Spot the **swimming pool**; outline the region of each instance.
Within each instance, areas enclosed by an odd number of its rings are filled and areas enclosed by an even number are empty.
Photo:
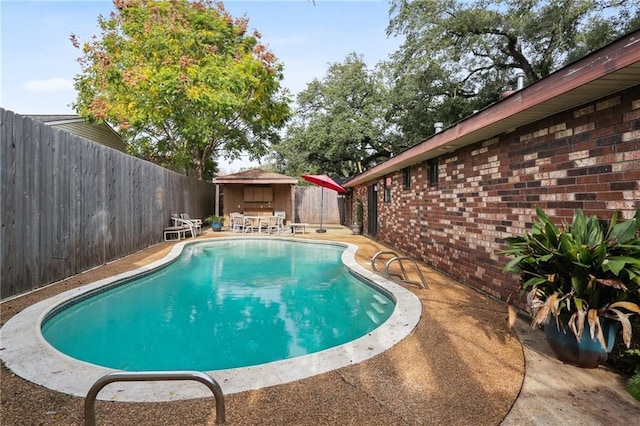
[[[355,260],[357,246],[347,243],[277,238],[284,240],[297,241],[301,244],[326,245],[334,247],[344,247],[341,257],[342,262],[349,271],[372,285],[381,287],[395,303],[395,308],[387,320],[372,331],[352,341],[314,353],[242,368],[232,368],[210,371],[210,375],[217,380],[226,394],[286,383],[361,362],[383,352],[405,338],[417,324],[421,313],[421,304],[417,297],[409,291],[360,266]],[[0,330],[0,335],[4,348],[0,353],[0,357],[14,373],[28,380],[54,390],[83,397],[94,382],[104,375],[117,370],[84,362],[60,353],[47,343],[41,333],[41,324],[63,305],[113,285],[164,267],[178,258],[184,249],[194,243],[182,242],[175,245],[166,257],[141,268],[62,293],[29,307],[13,317]],[[99,395],[99,399],[117,399],[121,401],[164,401],[188,398],[209,397],[208,391],[196,383],[186,382],[164,383],[147,383],[132,382],[125,384],[109,385]],[[210,241],[240,241],[247,237],[233,238],[215,238]]]
[[[384,293],[351,274],[341,262],[342,246],[319,245],[274,239],[245,239],[238,241],[215,241],[188,245],[175,262],[159,270],[62,308],[44,321],[41,333],[52,346],[71,357],[106,367],[130,371],[198,370],[208,371],[249,366],[313,353],[354,340],[370,332],[390,316],[395,305]]]

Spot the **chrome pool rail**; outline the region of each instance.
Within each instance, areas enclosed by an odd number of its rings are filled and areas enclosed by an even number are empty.
[[[223,392],[217,381],[207,374],[199,371],[157,371],[133,372],[119,371],[104,375],[95,382],[89,390],[84,402],[85,426],[95,426],[95,401],[98,394],[102,388],[109,384],[114,382],[149,381],[167,381],[190,380],[202,383],[208,387],[214,395],[216,406],[216,424],[223,424],[225,421],[225,404]]]
[[[371,266],[374,271],[380,273],[376,266],[376,262],[377,258],[383,255],[391,255],[392,257],[386,262],[384,270],[384,276],[388,279],[400,283],[414,284],[423,289],[430,289],[417,263],[414,259],[404,256],[400,256],[393,251],[387,250],[383,250],[374,254],[371,260]],[[410,280],[402,261],[409,261],[413,266],[420,279],[420,282],[414,280]],[[389,271],[391,264],[397,260],[402,274],[397,274],[399,279],[394,279]]]

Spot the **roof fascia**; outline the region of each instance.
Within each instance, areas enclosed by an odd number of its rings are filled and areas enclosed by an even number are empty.
[[[279,180],[275,179],[253,179],[249,178],[239,179],[235,179],[215,178],[212,182],[216,184],[259,184],[263,185],[268,184],[288,184],[290,185],[299,183],[297,179],[283,179]]]
[[[605,96],[601,92],[591,91],[589,84],[640,62],[640,30],[627,35],[581,59],[566,66],[544,78],[507,97],[419,143],[384,162],[356,176],[344,184],[345,187],[354,187],[403,168],[457,149],[467,145],[482,141],[530,123]],[[632,80],[622,81],[616,85],[610,85],[609,94],[622,90],[640,83],[640,76]],[[564,97],[570,101],[555,102]],[[507,124],[506,119],[513,119]],[[571,105],[571,99],[575,99]]]

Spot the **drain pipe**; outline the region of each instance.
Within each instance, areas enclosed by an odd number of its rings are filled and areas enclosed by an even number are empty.
[[[434,123],[435,133],[438,133],[442,131],[444,126],[443,122],[436,122]]]

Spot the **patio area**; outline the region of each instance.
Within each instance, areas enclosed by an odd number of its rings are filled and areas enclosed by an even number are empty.
[[[401,342],[381,355],[360,363],[292,383],[235,394],[226,395],[226,425],[379,425],[456,424],[464,425],[619,424],[640,417],[640,405],[627,394],[621,377],[603,368],[585,370],[562,364],[551,355],[541,332],[531,329],[521,320],[517,326],[518,337],[508,332],[504,305],[427,267],[420,266],[431,288],[424,290],[411,285],[405,286],[417,295],[422,304],[422,318],[413,332]],[[0,408],[2,424],[29,425],[34,424],[83,425],[83,399],[52,391],[15,376],[3,366],[0,379],[2,396]],[[96,423],[115,425],[144,424],[214,424],[216,414],[213,398],[161,403],[123,403],[115,401],[97,401],[96,406]],[[0,306],[0,324],[25,308],[58,293],[150,263],[166,255],[174,243],[163,243],[30,294],[3,302]],[[369,269],[372,255],[385,247],[365,237],[352,235],[348,228],[336,225],[325,225],[326,234],[317,234],[311,224],[305,234],[296,234],[293,238],[343,241],[358,244],[357,262]],[[217,233],[207,230],[197,239],[237,236],[229,231]]]

